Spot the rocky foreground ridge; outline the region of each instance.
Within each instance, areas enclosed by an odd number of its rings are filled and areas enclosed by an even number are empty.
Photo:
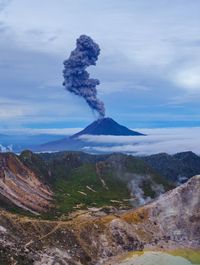
[[[37,265],[48,264],[92,265],[104,264],[115,255],[129,251],[147,249],[154,249],[190,247],[199,249],[200,245],[200,176],[198,175],[192,178],[186,183],[163,195],[158,199],[153,202],[135,210],[130,210],[124,213],[117,213],[108,215],[99,209],[92,208],[87,211],[79,211],[71,215],[68,221],[52,221],[38,220],[9,213],[5,211],[0,211],[0,256],[1,264],[33,264]]]

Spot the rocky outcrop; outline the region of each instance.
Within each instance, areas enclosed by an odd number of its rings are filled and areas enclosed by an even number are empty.
[[[133,223],[132,221],[141,211],[141,218],[137,225],[137,231],[142,234],[139,236],[140,240],[145,242],[146,247],[152,247],[156,246],[161,248],[176,245],[186,247],[200,247],[200,191],[200,174],[192,178],[186,183],[160,196],[160,198],[149,204],[131,213],[126,214],[122,217],[128,222]]]
[[[199,246],[200,242],[200,175],[197,175],[181,186],[161,196],[158,200],[154,202],[150,205],[145,208],[149,211],[149,216],[152,221],[157,221],[159,229],[161,235],[165,235],[165,237],[173,241],[179,242],[183,245],[192,246]]]
[[[2,211],[0,214],[0,259],[8,265],[14,260],[20,264],[30,264],[40,265],[45,264],[96,265],[103,264],[112,257],[124,252],[137,250],[148,249],[178,248],[191,247],[199,249],[200,245],[200,192],[200,176],[195,176],[185,184],[163,195],[155,201],[136,210],[131,210],[124,213],[118,213],[107,215],[104,210],[92,209],[74,213],[70,216],[68,221],[52,221],[38,220],[25,217],[22,217]]]
[[[11,204],[20,208],[37,214],[37,213],[46,211],[51,205],[52,197],[52,193],[48,187],[42,183],[36,174],[28,168],[21,162],[17,156],[11,153],[5,154],[0,154],[0,192],[1,204],[7,205]]]

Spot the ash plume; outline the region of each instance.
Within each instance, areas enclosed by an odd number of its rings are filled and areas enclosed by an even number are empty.
[[[105,108],[103,102],[97,98],[97,93],[96,86],[100,84],[100,80],[96,79],[89,78],[90,76],[86,69],[89,65],[96,65],[96,62],[100,53],[100,49],[97,43],[94,42],[90,37],[85,35],[81,35],[76,42],[76,47],[71,53],[68,59],[64,61],[64,68],[63,72],[64,82],[65,89],[74,94],[84,98],[87,103],[92,110],[98,112],[100,118],[105,117]]]

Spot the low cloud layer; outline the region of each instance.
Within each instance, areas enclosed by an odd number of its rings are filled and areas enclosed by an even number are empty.
[[[147,136],[98,136],[85,135],[80,138],[89,144],[84,149],[86,150],[104,152],[116,152],[133,153],[139,155],[148,155],[152,154],[165,152],[171,154],[178,153],[176,152],[192,151],[200,155],[200,141],[199,137],[200,133],[200,127],[196,128],[174,128],[152,129],[142,129],[138,131],[147,134]],[[90,143],[96,143],[97,146],[89,147]]]
[[[140,132],[146,134],[146,136],[123,136],[87,135],[83,135],[78,138],[85,142],[84,146],[83,151],[96,152],[121,152],[129,154],[138,155],[149,155],[164,152],[170,154],[187,151],[192,151],[195,153],[200,155],[200,127],[193,127],[189,128],[170,128],[134,129]],[[15,136],[22,135],[30,136],[45,135],[54,136],[60,139],[69,136],[78,132],[82,130],[82,128],[59,128],[37,129],[32,128],[10,129],[6,128],[4,129],[0,129],[0,134]]]

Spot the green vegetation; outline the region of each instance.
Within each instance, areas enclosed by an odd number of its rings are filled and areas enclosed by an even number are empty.
[[[140,186],[140,187],[143,191],[145,196],[148,197],[155,198],[156,196],[156,192],[153,190],[151,184],[150,186],[148,180],[144,180]]]
[[[156,183],[163,185],[163,186],[166,191],[174,188],[175,186],[157,172],[154,170],[141,159],[140,158],[136,158],[132,156],[127,156],[126,162],[125,164],[128,171],[136,174],[143,175],[150,175],[153,182],[154,181]],[[152,192],[150,185],[148,188],[148,182],[145,182],[144,185],[144,192],[146,196],[150,196],[151,197],[153,190]]]
[[[20,161],[27,167],[33,171],[40,179],[40,180],[44,182],[48,182],[49,180],[49,176],[47,164],[44,161],[38,154],[35,154],[28,150],[26,150],[22,152],[19,157]]]
[[[136,186],[143,190],[145,197],[155,198],[158,194],[154,189],[155,184],[161,184],[165,191],[166,191],[174,187],[141,159],[136,157],[119,154],[113,154],[104,156],[96,155],[91,155],[80,152],[64,152],[44,154],[35,154],[29,151],[23,151],[19,158],[29,169],[33,170],[40,179],[49,185],[54,193],[55,207],[54,209],[47,213],[42,215],[42,218],[46,218],[50,219],[61,216],[78,209],[87,209],[87,207],[101,207],[105,206],[124,207],[132,207],[128,201],[131,197],[130,182],[135,180]],[[135,202],[135,206],[137,206],[137,199]]]
[[[130,198],[130,192],[127,187],[127,185],[120,180],[115,178],[109,174],[102,177],[102,179],[97,175],[96,170],[94,164],[84,164],[84,165],[72,171],[69,179],[57,179],[55,183],[55,198],[58,209],[61,213],[70,212],[74,210],[77,206],[81,208],[92,207],[98,207],[111,205],[116,206],[122,205],[127,206],[127,203],[122,200]]]

